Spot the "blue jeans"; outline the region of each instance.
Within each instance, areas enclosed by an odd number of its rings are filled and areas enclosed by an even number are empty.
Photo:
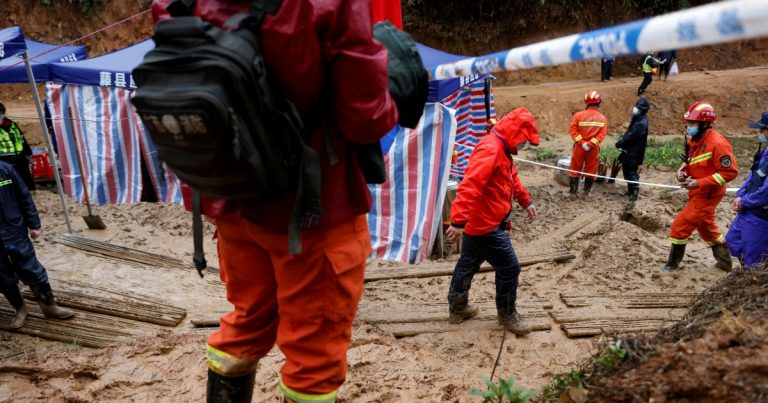
[[[0,243],[0,286],[13,286],[17,284],[19,279],[25,284],[30,286],[49,282],[45,269],[36,257],[34,248],[30,240],[25,237],[13,242],[7,241]]]
[[[499,315],[504,316],[509,314],[514,310],[515,306],[519,275],[522,270],[509,238],[504,231],[506,224],[506,219],[499,227],[487,234],[476,236],[464,234],[463,238],[461,254],[453,272],[448,297],[449,304],[460,299],[467,299],[473,277],[479,270],[482,263],[488,261],[493,267],[495,271],[496,295],[496,304]]]

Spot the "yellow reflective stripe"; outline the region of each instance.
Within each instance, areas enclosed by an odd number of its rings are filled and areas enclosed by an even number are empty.
[[[323,403],[332,403],[336,401],[337,391],[330,392],[330,393],[314,395],[310,394],[306,394],[295,391],[286,386],[281,380],[279,384],[279,389],[287,399],[296,403],[314,403],[318,402]]]
[[[712,151],[708,153],[702,154],[695,157],[690,160],[692,161],[688,164],[691,165],[708,160],[712,157]]]
[[[670,237],[669,236],[669,240],[672,244],[679,245],[686,245],[688,241],[688,239],[678,239]]]
[[[725,242],[725,237],[721,234],[716,240],[712,241],[707,241],[708,246],[713,246],[726,243]]]
[[[582,140],[582,135],[579,135],[573,139],[575,141],[573,142],[578,142]]]
[[[726,184],[726,182],[722,176],[718,173],[716,173],[711,176],[722,186]]]
[[[581,127],[601,127],[605,126],[605,123],[603,122],[597,122],[583,121],[578,124]]]
[[[208,345],[207,350],[208,367],[213,371],[223,376],[239,376],[253,373],[257,370],[259,361],[257,360],[251,362],[237,358],[227,353]]]
[[[599,145],[600,143],[596,138],[592,138],[591,141],[592,142],[596,145]]]

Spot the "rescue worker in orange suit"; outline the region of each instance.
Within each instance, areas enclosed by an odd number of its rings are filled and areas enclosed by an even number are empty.
[[[601,97],[597,91],[588,91],[583,98],[587,108],[575,114],[569,128],[570,135],[574,142],[570,165],[570,194],[575,196],[578,192],[580,174],[575,172],[584,172],[584,195],[587,196],[590,192],[598,169],[600,146],[607,133],[607,118],[597,110],[601,103]]]
[[[719,269],[727,271],[732,267],[731,257],[724,238],[715,222],[715,209],[722,199],[726,191],[726,184],[737,176],[738,168],[730,142],[712,127],[716,120],[716,110],[706,101],[700,101],[691,105],[684,117],[687,126],[686,133],[690,138],[687,142],[683,156],[684,162],[677,172],[677,178],[683,188],[688,189],[689,201],[673,222],[670,233],[671,251],[667,262],[661,270],[669,272],[678,269],[684,256],[687,242],[694,230],[698,231],[702,239],[711,247]]]
[[[216,222],[221,276],[234,310],[221,318],[220,329],[208,338],[208,402],[251,402],[258,362],[277,344],[286,357],[278,387],[287,402],[333,402],[346,377],[347,350],[351,340],[351,327],[362,292],[366,259],[372,250],[366,216],[371,204],[370,194],[352,145],[376,143],[396,125],[399,116],[397,107],[388,90],[388,58],[386,49],[373,38],[369,2],[283,0],[275,15],[266,15],[260,28],[260,40],[265,62],[276,84],[305,118],[324,105],[330,105],[328,122],[308,134],[308,144],[320,155],[322,176],[321,199],[322,213],[317,226],[301,231],[302,253],[290,255],[287,229],[293,202],[271,203],[239,202],[232,208],[222,208],[218,216],[202,211]],[[251,11],[252,1],[197,0],[192,11],[206,21],[221,28],[233,14]],[[172,0],[154,0],[155,19],[169,17],[166,8]],[[335,151],[336,159],[332,164],[329,149]]]
[[[521,108],[512,111],[499,121],[486,136],[482,138],[471,154],[465,176],[460,184],[451,209],[451,225],[446,232],[447,239],[462,243],[461,254],[453,273],[448,294],[449,310],[449,322],[458,323],[477,314],[479,309],[469,304],[469,292],[473,276],[478,272],[481,264],[486,260],[495,268],[496,306],[499,323],[517,335],[527,335],[532,329],[516,311],[518,279],[521,269],[510,240],[505,231],[509,222],[513,199],[526,210],[531,221],[536,218],[536,210],[528,192],[521,183],[510,154],[517,154],[517,149],[527,141],[534,145],[539,145],[538,129],[532,115],[527,109]]]

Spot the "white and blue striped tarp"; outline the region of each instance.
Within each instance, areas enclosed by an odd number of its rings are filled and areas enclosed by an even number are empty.
[[[427,258],[441,223],[442,206],[446,190],[456,130],[456,121],[453,110],[439,103],[427,103],[422,119],[415,130],[401,128],[385,158],[387,178],[385,184],[369,186],[373,202],[368,218],[373,248],[371,258],[398,261],[405,263],[417,263]]]

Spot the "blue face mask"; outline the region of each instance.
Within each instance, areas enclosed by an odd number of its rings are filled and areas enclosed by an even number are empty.
[[[687,133],[689,136],[696,137],[699,132],[699,128],[695,126],[691,127],[692,126],[688,126],[687,129]]]
[[[760,142],[764,144],[768,144],[768,136],[765,135],[767,134],[759,133],[758,138]]]

